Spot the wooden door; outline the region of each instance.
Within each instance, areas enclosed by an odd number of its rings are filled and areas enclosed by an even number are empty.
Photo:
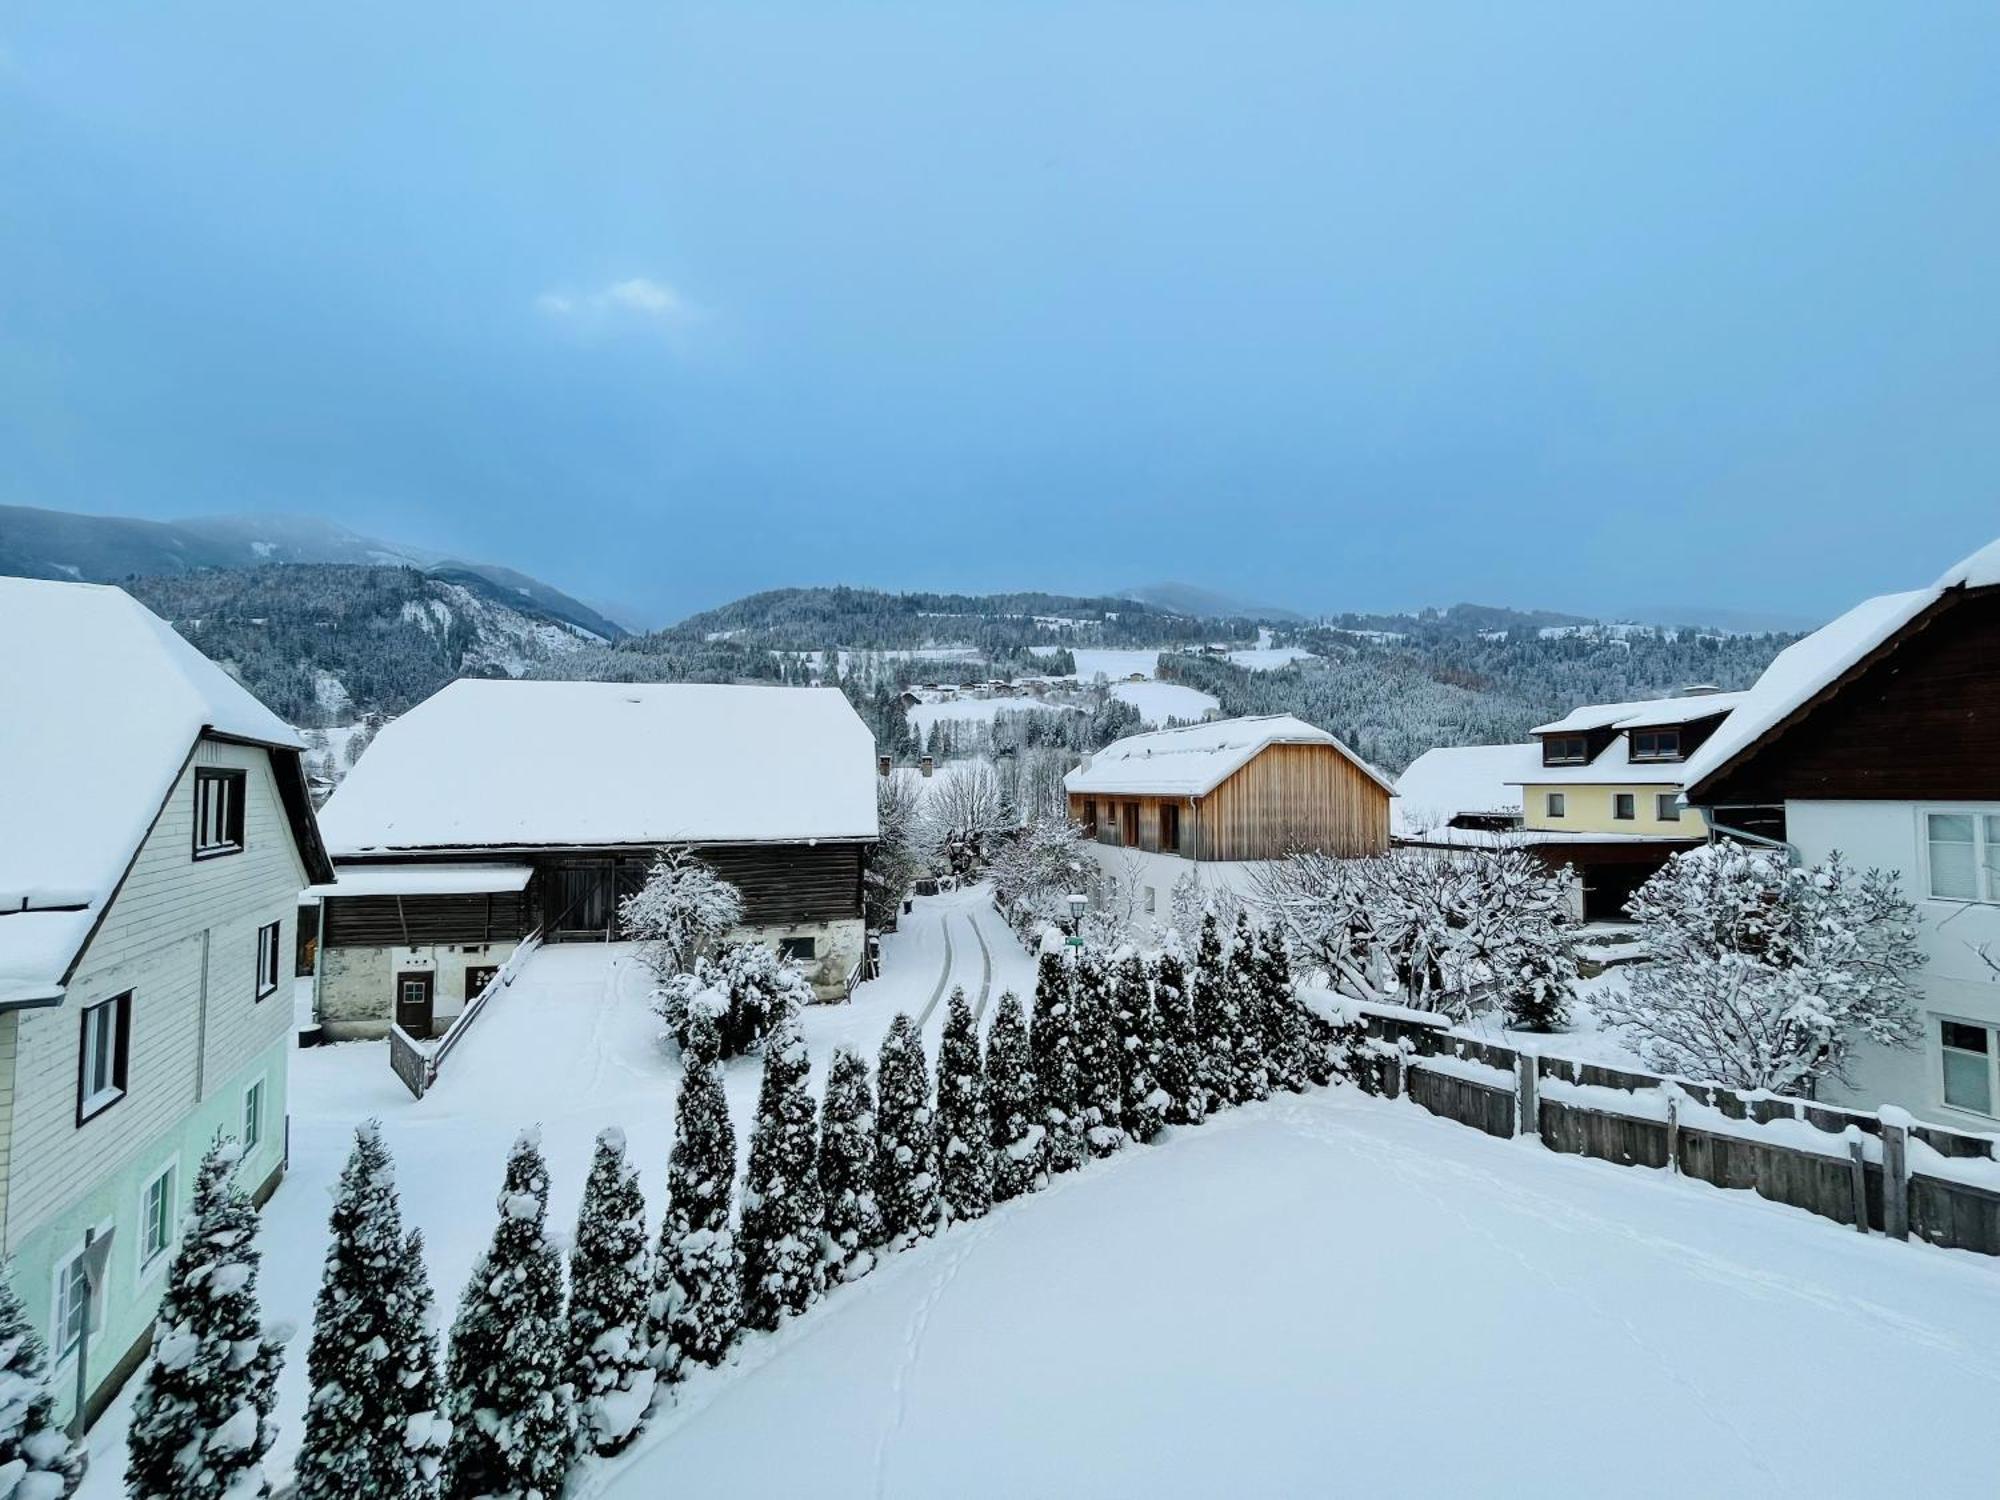
[[[1127,802],[1121,807],[1122,823],[1122,842],[1126,847],[1137,848],[1140,843],[1140,808],[1137,802]]]
[[[468,966],[465,971],[464,992],[463,1001],[469,1005],[482,991],[498,970],[497,966]]]
[[[396,982],[395,1023],[413,1038],[426,1039],[431,1036],[435,998],[435,973],[428,971],[399,972]]]

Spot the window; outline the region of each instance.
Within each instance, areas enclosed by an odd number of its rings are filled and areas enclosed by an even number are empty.
[[[1681,732],[1677,729],[1639,730],[1631,732],[1630,759],[1637,761],[1678,761],[1681,757]]]
[[[195,784],[194,857],[198,859],[239,852],[243,847],[243,809],[245,774],[237,770],[197,768]]]
[[[1681,817],[1681,808],[1678,793],[1658,793],[1656,797],[1656,820],[1666,822],[1678,822]]]
[[[1544,738],[1544,764],[1585,764],[1589,758],[1587,739],[1582,736],[1562,736]]]
[[[1952,1107],[1986,1115],[1994,1114],[1995,1085],[1994,1068],[1996,1052],[1992,1030],[1984,1026],[1941,1019],[1940,1032],[1943,1102]]]
[[[1566,816],[1566,794],[1558,792],[1551,792],[1546,795],[1546,803],[1547,815],[1551,818],[1561,818]]]
[[[54,1309],[53,1346],[55,1359],[59,1361],[75,1353],[82,1343],[89,1295],[88,1279],[85,1268],[85,1251],[80,1248],[57,1269]]]
[[[79,1125],[118,1102],[125,1095],[127,1080],[126,1055],[128,1050],[131,991],[81,1010],[77,1121]]]
[[[1128,847],[1136,847],[1140,844],[1139,829],[1140,805],[1135,802],[1124,803],[1121,809],[1122,821],[1122,843]]]
[[[1143,905],[1145,913],[1152,914],[1156,912],[1156,888],[1147,886],[1144,890]]]
[[[260,1001],[275,991],[279,984],[280,952],[280,923],[273,922],[260,928],[258,934],[255,998]]]
[[[1613,815],[1615,820],[1634,820],[1636,816],[1636,796],[1632,793],[1615,793],[1613,799]]]
[[[264,1116],[264,1083],[259,1079],[247,1088],[244,1095],[242,1141],[243,1150],[246,1156],[258,1147],[263,1137]]]
[[[1180,847],[1180,822],[1178,805],[1171,803],[1162,803],[1159,808],[1159,849],[1168,852],[1178,852]]]
[[[173,1237],[174,1187],[175,1171],[170,1164],[147,1184],[142,1194],[139,1234],[139,1265],[142,1276],[157,1265],[171,1246]]]
[[[2000,901],[2000,815],[1965,812],[1927,813],[1926,830],[1929,895],[1938,899],[1993,902]]]
[[[779,943],[779,955],[781,959],[790,961],[807,962],[815,961],[817,956],[816,938],[811,936],[782,938]]]

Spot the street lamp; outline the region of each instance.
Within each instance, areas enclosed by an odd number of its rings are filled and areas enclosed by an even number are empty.
[[[1082,947],[1081,921],[1088,905],[1088,896],[1081,892],[1072,892],[1066,898],[1071,912],[1071,932],[1067,946]]]

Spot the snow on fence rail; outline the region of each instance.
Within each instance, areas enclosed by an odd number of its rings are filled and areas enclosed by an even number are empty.
[[[392,1024],[389,1037],[391,1070],[419,1100],[435,1082],[448,1055],[493,997],[512,984],[527,960],[541,945],[542,934],[539,928],[523,940],[454,1019],[443,1035],[431,1046],[412,1038],[404,1028]]]
[[[1398,1008],[1347,1001],[1344,1006],[1366,1029],[1373,1074],[1362,1085],[1390,1097],[1405,1095],[1434,1114],[1502,1138],[1533,1133],[1548,1149],[1629,1165],[1662,1168],[1725,1188],[1741,1188],[1866,1231],[2000,1256],[2000,1139],[1917,1123],[1900,1108],[1868,1112],[1529,1053],[1455,1033],[1442,1019]]]

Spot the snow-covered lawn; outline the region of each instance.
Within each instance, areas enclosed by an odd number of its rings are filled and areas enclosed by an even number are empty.
[[[1214,696],[1187,686],[1159,681],[1149,681],[1142,683],[1118,683],[1111,688],[1112,696],[1131,704],[1138,710],[1143,722],[1150,727],[1162,726],[1169,718],[1185,721],[1197,721],[1220,707]]]
[[[1315,653],[1296,647],[1259,647],[1228,652],[1228,660],[1235,665],[1254,671],[1278,670],[1301,660],[1315,659]]]
[[[1115,681],[1124,679],[1135,673],[1149,679],[1155,677],[1159,654],[1163,648],[1156,647],[1140,649],[1114,648],[1079,648],[1073,650],[1077,679],[1086,684],[1101,675]],[[1037,655],[1053,654],[1054,648],[1034,648]]]

